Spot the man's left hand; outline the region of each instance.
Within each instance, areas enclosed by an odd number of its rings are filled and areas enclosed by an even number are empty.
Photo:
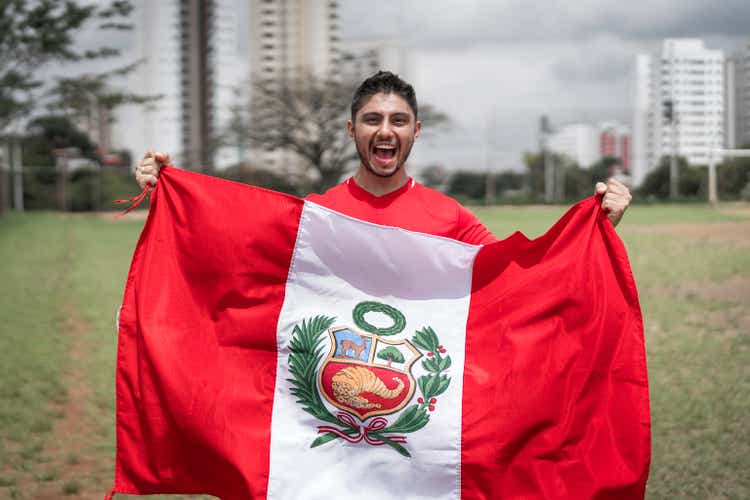
[[[632,199],[629,189],[623,184],[611,177],[606,183],[600,182],[595,185],[595,193],[598,195],[603,195],[601,207],[603,209],[614,226],[617,226],[629,205]]]

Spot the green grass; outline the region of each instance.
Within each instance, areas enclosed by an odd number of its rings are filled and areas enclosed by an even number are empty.
[[[530,238],[536,237],[542,234],[560,217],[568,210],[569,206],[556,205],[544,206],[521,206],[512,206],[471,207],[472,212],[476,214],[494,234],[501,238],[506,237],[516,230],[520,230]],[[630,226],[650,226],[668,224],[683,224],[729,222],[742,221],[743,217],[704,205],[696,204],[636,205],[628,209],[627,213],[621,223],[623,228]]]
[[[17,472],[29,468],[29,462],[35,462],[54,417],[54,405],[65,402],[66,392],[61,382],[62,365],[68,345],[67,339],[59,334],[63,316],[62,305],[67,286],[65,269],[69,261],[69,244],[66,238],[66,221],[55,215],[43,213],[28,218],[12,214],[0,220],[0,300],[0,353],[0,472],[3,476],[3,482],[13,481]]]
[[[30,472],[36,482],[58,481],[58,492],[106,489],[111,481],[114,450],[114,369],[116,340],[114,318],[131,256],[142,222],[37,213],[23,216],[13,214],[0,219],[0,313],[4,320],[0,332],[0,496],[27,498],[20,489],[22,474]],[[750,237],[710,238],[710,230],[734,231],[747,230],[746,217],[700,205],[634,206],[617,229],[627,246],[639,291],[645,320],[653,423],[653,458],[647,498],[750,498],[750,434],[746,424],[750,407],[750,315],[745,287],[734,293],[727,287],[735,280],[750,279]],[[76,467],[94,456],[100,465],[88,477],[71,479],[44,462],[41,453],[67,394],[61,383],[71,339],[62,334],[65,305],[75,307],[84,325],[85,358],[82,363],[89,391],[87,414],[94,427],[80,452],[64,454],[58,467]],[[472,208],[500,238],[520,229],[530,237],[538,236],[566,211],[567,207],[525,207]],[[689,232],[697,227],[709,230],[708,237]]]

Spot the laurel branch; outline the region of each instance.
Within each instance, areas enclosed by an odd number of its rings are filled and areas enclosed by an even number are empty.
[[[445,392],[450,384],[450,378],[443,373],[452,365],[450,355],[442,356],[439,348],[440,344],[438,337],[432,328],[428,326],[419,331],[412,337],[411,342],[432,355],[422,361],[422,366],[429,374],[418,377],[418,386],[422,396],[423,402],[412,405],[402,412],[393,424],[382,430],[383,433],[408,433],[417,431],[426,425],[429,421],[428,409],[430,405],[430,400]]]
[[[340,431],[348,435],[357,435],[361,429],[346,424],[335,417],[324,405],[317,388],[317,369],[324,355],[324,350],[321,345],[324,339],[323,333],[334,323],[335,317],[317,316],[295,325],[290,343],[289,368],[293,378],[287,379],[292,385],[291,392],[305,411],[318,419],[332,424],[338,427]],[[451,366],[450,356],[441,356],[438,337],[430,326],[416,332],[411,342],[434,355],[422,361],[422,366],[429,373],[418,378],[418,386],[423,398],[423,403],[417,403],[406,408],[392,424],[379,431],[371,431],[370,435],[384,442],[404,456],[411,457],[409,451],[402,445],[388,438],[387,433],[411,433],[423,428],[429,421],[428,407],[430,399],[444,393],[450,383],[450,378],[442,373]],[[314,440],[311,444],[311,448],[317,447],[339,437],[333,433],[327,433]]]

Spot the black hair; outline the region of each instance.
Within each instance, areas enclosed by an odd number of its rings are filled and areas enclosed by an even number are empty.
[[[415,92],[412,86],[397,75],[389,71],[383,71],[381,70],[363,81],[356,90],[353,96],[351,106],[351,120],[355,121],[356,114],[364,105],[369,98],[376,94],[381,93],[389,94],[393,93],[401,97],[405,100],[412,110],[416,119],[418,115],[418,107]]]

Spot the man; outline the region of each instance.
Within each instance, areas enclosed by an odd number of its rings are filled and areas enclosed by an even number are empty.
[[[309,200],[337,211],[367,221],[446,237],[472,244],[486,244],[497,240],[474,215],[451,198],[417,183],[406,174],[405,164],[415,140],[420,136],[421,124],[418,118],[418,105],[413,87],[393,73],[380,71],[360,84],[354,95],[351,106],[351,118],[347,123],[349,136],[354,140],[361,163],[354,176],[321,195],[315,194],[308,196]],[[619,223],[632,198],[627,187],[614,178],[605,183],[596,183],[595,192],[603,195],[602,208],[615,226]],[[136,166],[136,179],[141,188],[156,185],[159,169],[170,162],[167,154],[150,151]]]

